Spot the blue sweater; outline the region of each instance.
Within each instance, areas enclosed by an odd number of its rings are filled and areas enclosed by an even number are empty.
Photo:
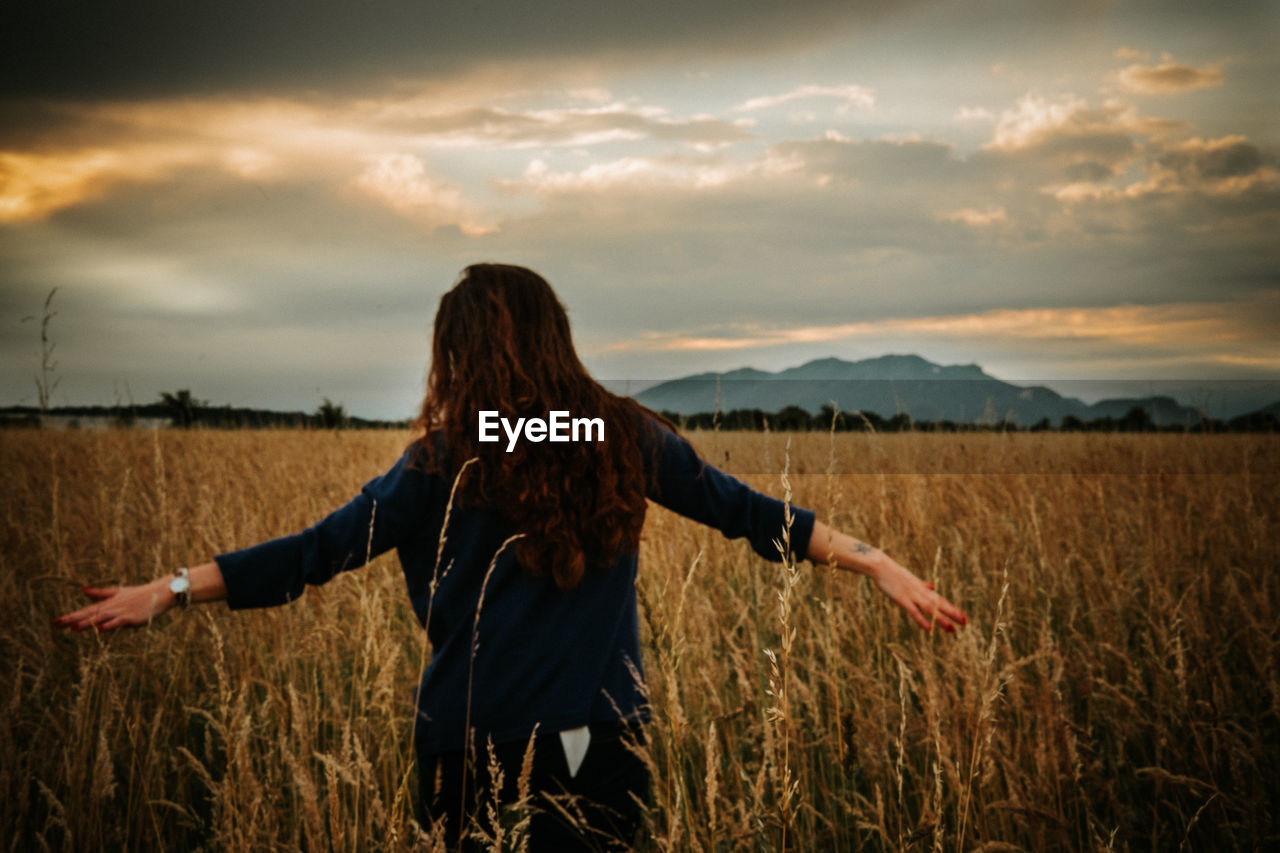
[[[428,755],[464,747],[469,729],[498,743],[527,738],[534,727],[547,734],[596,722],[649,717],[642,680],[636,596],[637,553],[623,553],[608,570],[588,570],[576,588],[561,591],[548,579],[533,576],[518,565],[510,547],[498,554],[501,544],[515,531],[492,511],[454,506],[439,549],[451,482],[413,466],[415,450],[411,447],[388,472],[366,484],[354,499],[305,531],[217,557],[231,609],[278,606],[299,598],[306,584],[318,585],[396,547],[414,612],[427,631],[433,653],[418,692],[417,750]],[[648,431],[657,477],[647,497],[673,511],[717,529],[730,538],[746,537],[761,557],[777,562],[786,506],[705,463],[685,440],[653,422]],[[814,524],[813,512],[792,507],[791,552],[804,556]]]

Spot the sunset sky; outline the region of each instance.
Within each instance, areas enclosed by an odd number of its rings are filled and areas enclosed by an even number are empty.
[[[1280,7],[1264,0],[1209,3],[825,0],[383,2],[41,3],[19,0],[0,13],[0,405],[35,403],[41,303],[53,286],[59,405],[154,401],[159,392],[186,388],[211,403],[313,410],[325,396],[366,417],[409,417],[420,397],[434,306],[465,264],[483,259],[525,264],[547,276],[569,309],[581,355],[598,378],[641,381],[746,365],[775,371],[817,357],[916,353],[939,363],[975,363],[1008,380],[1280,379]]]

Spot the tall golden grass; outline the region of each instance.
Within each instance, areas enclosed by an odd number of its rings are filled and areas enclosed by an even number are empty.
[[[796,504],[887,550],[968,611],[972,624],[955,636],[920,633],[861,577],[805,563],[766,564],[745,546],[655,507],[646,525],[641,554],[642,639],[654,713],[645,754],[655,776],[643,850],[1259,850],[1276,844],[1280,756],[1280,493],[1280,443],[1268,436],[705,434],[693,436],[706,458],[779,497],[788,486]],[[0,432],[1,639],[0,836],[8,850],[185,849],[432,849],[433,843],[412,820],[411,689],[428,651],[408,606],[395,557],[389,554],[279,610],[231,613],[219,604],[169,614],[143,630],[108,635],[56,633],[49,619],[79,605],[79,583],[134,582],[313,523],[393,461],[409,437],[401,432]]]

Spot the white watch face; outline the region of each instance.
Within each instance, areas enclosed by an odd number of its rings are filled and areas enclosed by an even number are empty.
[[[188,592],[190,586],[189,579],[185,577],[175,577],[170,581],[169,588],[174,594],[180,596]]]

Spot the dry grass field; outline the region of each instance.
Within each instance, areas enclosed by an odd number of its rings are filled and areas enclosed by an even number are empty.
[[[1018,434],[791,435],[730,434],[693,435],[708,460],[781,497],[784,464],[796,503],[887,550],[968,611],[972,624],[955,636],[919,632],[861,577],[807,564],[769,565],[738,542],[654,508],[641,549],[642,633],[654,710],[648,748],[656,780],[644,850],[1257,850],[1280,845],[1280,574],[1280,441],[1270,436]],[[112,635],[55,633],[49,619],[78,605],[80,582],[137,581],[313,523],[394,461],[408,434],[344,432],[43,432],[0,431],[0,643],[0,837],[6,850],[365,850],[431,848],[412,821],[411,688],[429,651],[412,618],[394,554],[330,583],[284,609],[230,614],[221,603],[167,615],[148,628]]]

